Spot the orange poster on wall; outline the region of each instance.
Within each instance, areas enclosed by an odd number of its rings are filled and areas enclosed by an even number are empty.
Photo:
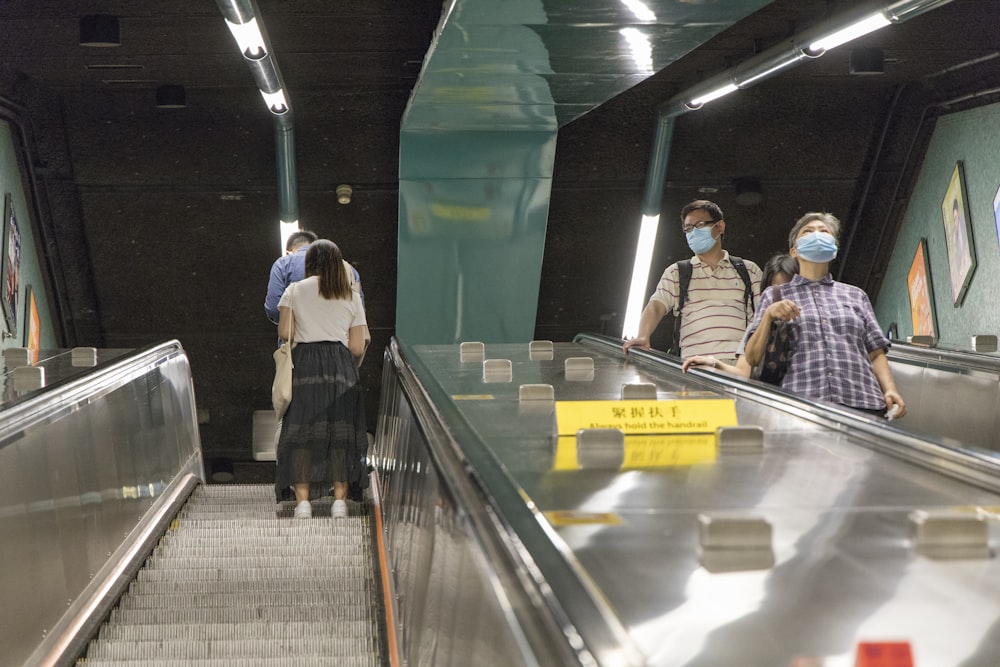
[[[37,362],[39,351],[41,346],[40,339],[41,335],[40,328],[40,318],[34,293],[29,285],[26,289],[25,345],[31,352],[32,363]]]
[[[921,239],[909,270],[907,280],[913,331],[913,335],[919,335],[936,336],[935,316],[926,246],[926,239]]]

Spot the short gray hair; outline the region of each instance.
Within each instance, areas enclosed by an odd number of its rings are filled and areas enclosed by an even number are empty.
[[[789,235],[789,248],[795,247],[797,238],[799,233],[803,227],[813,221],[821,221],[826,225],[833,236],[839,242],[841,223],[839,219],[831,213],[823,212],[809,212],[800,218],[793,227]]]

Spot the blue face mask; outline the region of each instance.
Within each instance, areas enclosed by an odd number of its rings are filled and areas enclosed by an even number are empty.
[[[712,249],[718,240],[712,236],[712,230],[715,226],[705,226],[707,227],[693,229],[685,235],[690,249],[696,254],[702,254]]]
[[[826,232],[813,232],[800,237],[796,242],[796,249],[800,258],[815,263],[827,263],[836,258],[838,250],[837,242],[832,235]]]

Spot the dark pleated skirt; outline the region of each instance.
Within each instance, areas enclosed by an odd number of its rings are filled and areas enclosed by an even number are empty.
[[[294,492],[290,487],[297,483],[310,483],[310,499],[330,495],[333,482],[347,482],[361,489],[368,487],[366,458],[368,443],[362,393],[356,364],[348,348],[338,341],[296,344],[292,354],[294,363],[292,398],[283,419],[277,447],[276,496],[278,501],[294,499]]]

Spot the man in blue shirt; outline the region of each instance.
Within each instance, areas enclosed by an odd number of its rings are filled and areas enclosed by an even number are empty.
[[[279,318],[278,303],[285,290],[291,283],[303,280],[305,276],[305,255],[309,245],[318,238],[316,234],[307,230],[301,230],[291,234],[286,243],[286,254],[276,260],[271,267],[270,274],[264,306],[266,316],[272,323],[277,324]],[[358,292],[364,302],[359,273],[353,266],[345,262],[350,274],[352,288]]]

